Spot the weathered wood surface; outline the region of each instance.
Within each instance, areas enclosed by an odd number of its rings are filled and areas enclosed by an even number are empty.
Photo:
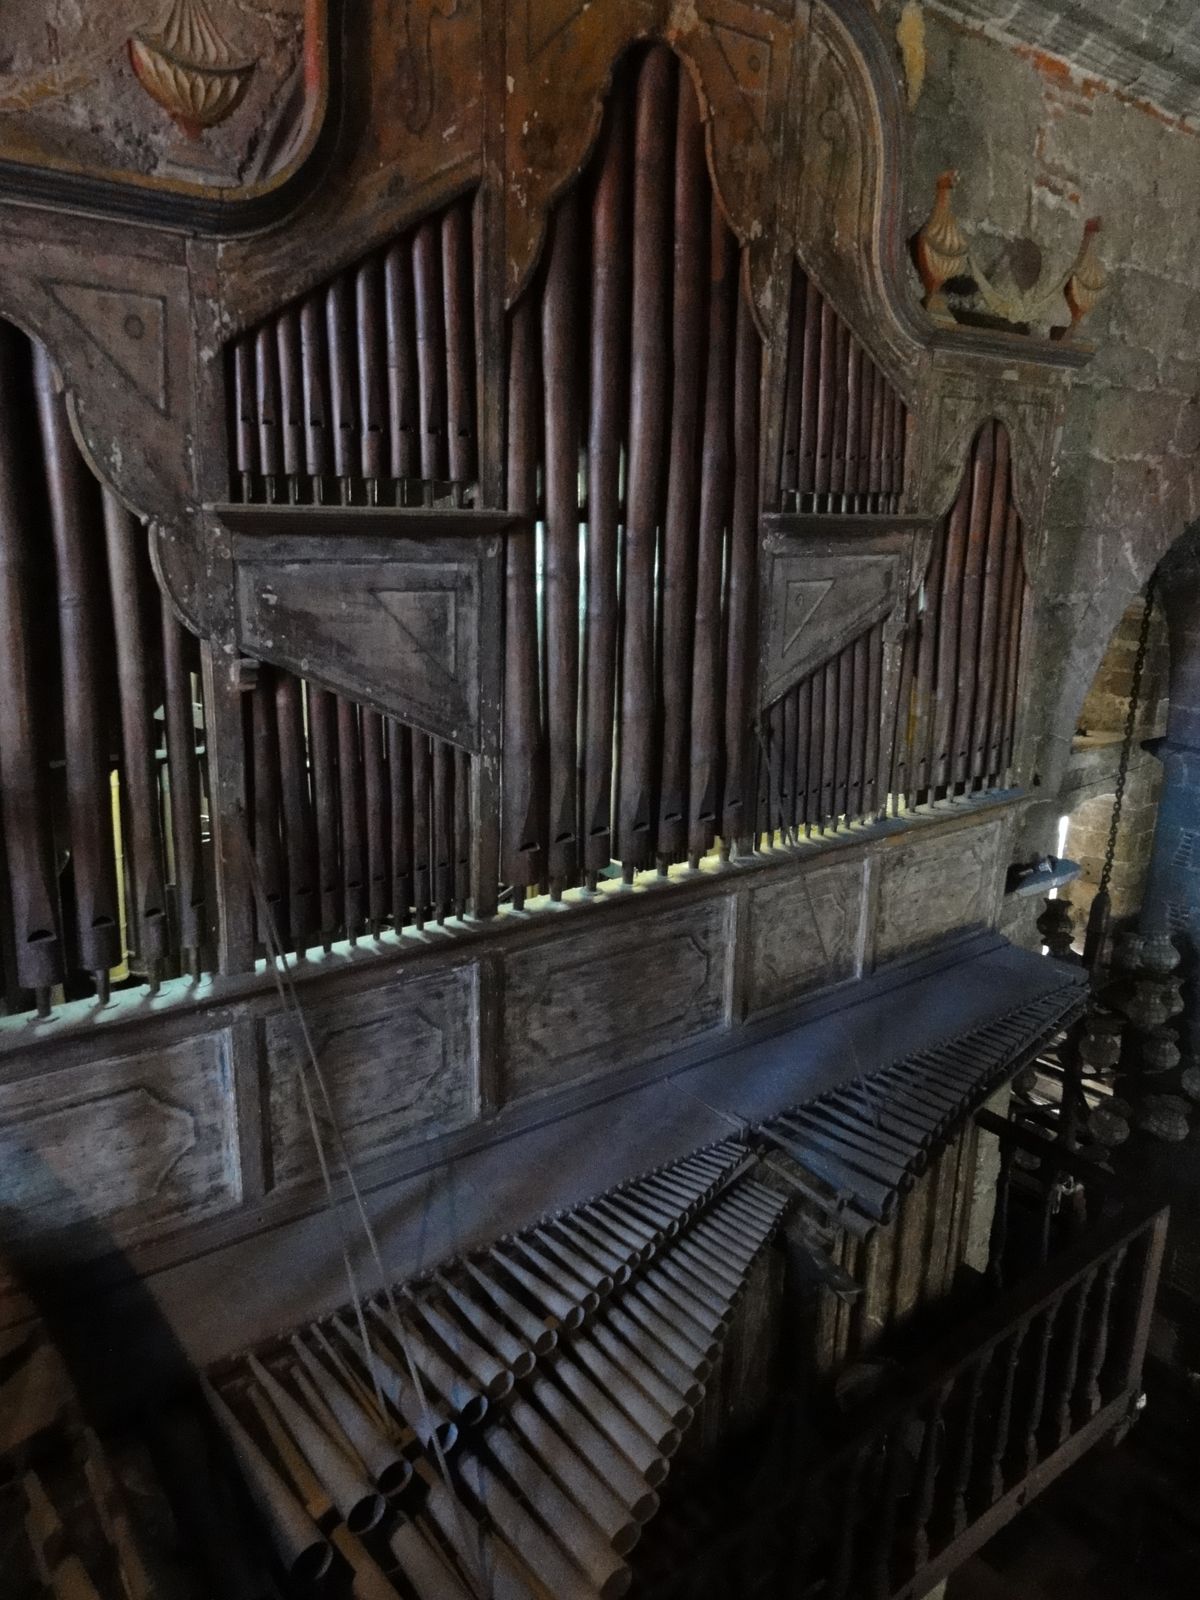
[[[750,892],[748,1007],[751,1013],[783,1003],[809,990],[856,977],[861,970],[865,934],[866,886],[863,862],[830,866]]]
[[[989,824],[968,835],[917,841],[890,856],[884,864],[880,886],[876,951],[882,960],[962,928],[991,925],[997,912],[1003,831],[997,824]]]

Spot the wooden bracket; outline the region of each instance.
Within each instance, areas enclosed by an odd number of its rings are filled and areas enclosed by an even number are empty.
[[[237,649],[376,709],[474,754],[493,754],[499,749],[503,635],[502,564],[505,532],[523,525],[509,513],[451,509],[269,505],[222,505],[209,508],[225,529],[233,562],[234,622]]]
[[[922,577],[934,519],[908,516],[870,517],[769,514],[762,518],[760,583],[761,603],[759,706],[764,709],[877,622],[890,616],[901,623],[908,597]]]

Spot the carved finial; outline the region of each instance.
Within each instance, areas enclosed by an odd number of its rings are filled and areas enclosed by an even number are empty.
[[[219,124],[233,112],[243,95],[256,65],[252,59],[238,59],[213,18],[205,0],[171,0],[158,28],[137,31],[127,41],[131,64],[143,89],[169,113],[190,139],[198,138],[202,130]]]
[[[1095,247],[1095,236],[1101,228],[1101,218],[1090,218],[1085,224],[1083,237],[1078,255],[1064,286],[1064,294],[1071,317],[1070,331],[1074,330],[1081,321],[1093,310],[1105,287],[1107,278]]]
[[[953,214],[950,195],[958,174],[952,169],[939,174],[934,205],[915,242],[915,260],[925,291],[924,305],[931,315],[948,320],[948,311],[942,290],[945,283],[961,273],[966,265],[968,253],[967,242]]]

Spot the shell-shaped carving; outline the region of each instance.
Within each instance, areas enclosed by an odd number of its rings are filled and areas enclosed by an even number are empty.
[[[239,59],[216,25],[205,0],[173,0],[157,29],[136,33],[128,40],[129,56],[135,73],[146,92],[164,108],[191,139],[226,119],[240,102],[256,66],[252,59]]]

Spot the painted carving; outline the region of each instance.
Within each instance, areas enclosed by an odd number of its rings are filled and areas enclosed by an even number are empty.
[[[917,235],[914,254],[925,292],[923,304],[936,321],[953,322],[942,290],[946,282],[958,276],[966,266],[968,254],[967,242],[953,214],[950,195],[958,176],[954,170],[947,170],[938,177],[934,207]]]
[[[60,178],[71,176],[168,186],[176,193],[214,188],[247,189],[272,182],[301,159],[323,111],[325,87],[324,0],[272,0],[270,7],[252,6],[245,0],[115,0],[82,9],[74,0],[8,0],[4,13],[5,71],[0,72],[0,180],[6,159]]]
[[[137,78],[148,94],[164,108],[190,139],[198,138],[202,130],[222,123],[241,101],[255,68],[254,58],[240,57],[220,30],[205,0],[173,0],[157,27],[133,32],[128,42],[130,60]]]

